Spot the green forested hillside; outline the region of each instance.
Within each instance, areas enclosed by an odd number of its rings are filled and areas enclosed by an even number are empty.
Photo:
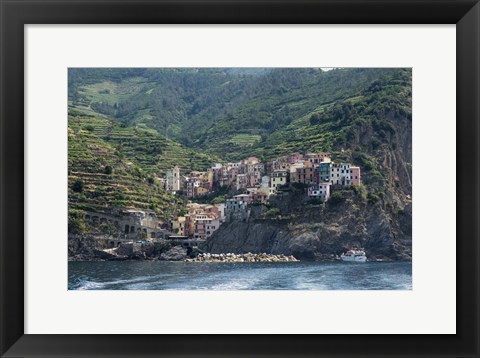
[[[70,69],[69,95],[71,106],[92,110],[129,125],[142,124],[191,147],[205,149],[236,158],[247,147],[262,148],[269,145],[268,140],[272,134],[295,122],[299,124],[308,115],[324,111],[334,104],[346,100],[353,103],[362,99],[373,81],[387,82],[393,78],[410,77],[411,71],[402,69],[338,69],[326,72],[319,69],[292,69],[249,69],[243,69]],[[269,156],[268,150],[264,155]]]

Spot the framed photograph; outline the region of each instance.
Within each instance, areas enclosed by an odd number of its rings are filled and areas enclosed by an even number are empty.
[[[479,357],[478,179],[480,6],[477,1],[381,1],[221,2],[115,1],[2,1],[1,80],[1,316],[0,353],[2,357],[59,356],[376,356],[418,356]]]

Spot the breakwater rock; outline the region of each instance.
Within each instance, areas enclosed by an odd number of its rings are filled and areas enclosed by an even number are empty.
[[[277,255],[263,253],[259,254],[250,253],[242,254],[226,253],[216,254],[206,253],[202,253],[193,258],[184,259],[187,262],[296,262],[300,261],[293,256]]]

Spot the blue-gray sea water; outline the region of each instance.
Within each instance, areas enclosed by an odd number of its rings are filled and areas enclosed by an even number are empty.
[[[101,262],[68,262],[68,289],[73,290],[412,290],[412,267],[410,262],[377,262],[357,263],[335,262],[296,262],[274,263],[210,263],[154,261],[105,261]]]

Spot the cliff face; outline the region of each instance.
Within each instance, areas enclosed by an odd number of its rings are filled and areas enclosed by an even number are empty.
[[[383,209],[380,204],[369,207],[368,204],[362,203],[353,194],[343,202],[334,206],[328,205],[318,205],[314,206],[305,204],[303,212],[298,215],[286,217],[280,215],[276,218],[270,219],[253,218],[247,222],[236,221],[222,225],[206,243],[202,250],[213,253],[231,252],[236,253],[244,253],[248,252],[292,255],[302,260],[317,260],[330,259],[352,248],[364,248],[369,259],[400,260],[411,260],[411,205],[407,206],[402,213],[393,213]]]

